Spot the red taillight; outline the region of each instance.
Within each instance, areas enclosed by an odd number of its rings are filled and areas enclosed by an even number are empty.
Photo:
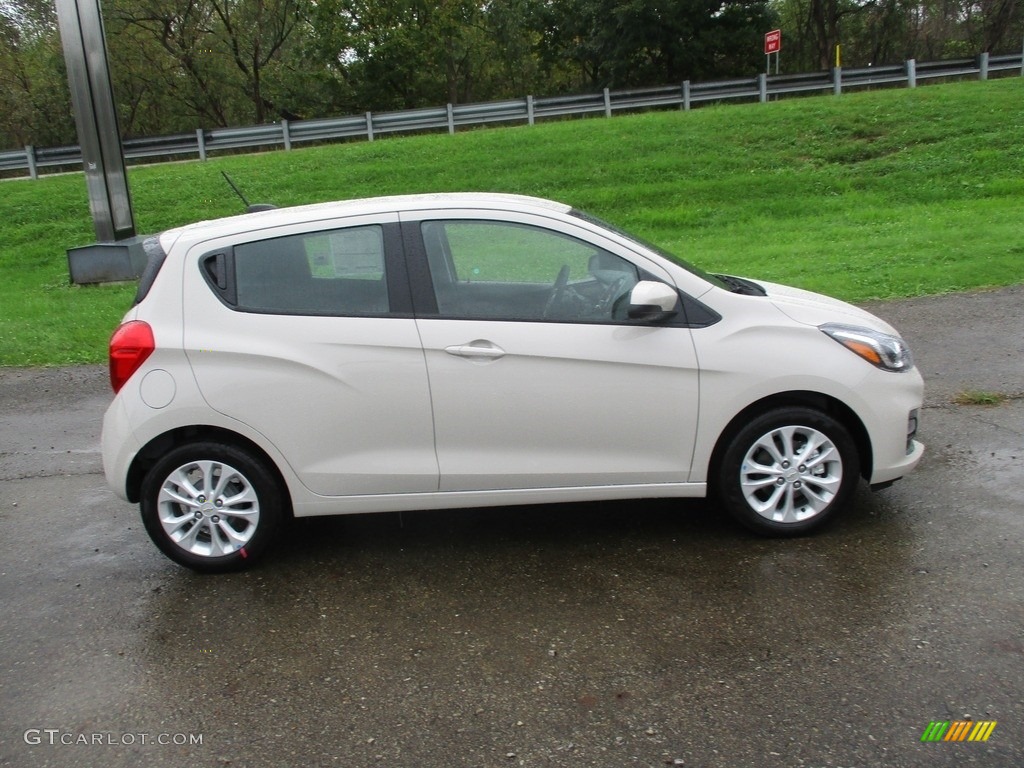
[[[125,383],[145,361],[156,348],[152,330],[148,323],[141,321],[130,321],[121,325],[111,337],[109,348],[109,365],[111,385],[115,393],[119,392]]]

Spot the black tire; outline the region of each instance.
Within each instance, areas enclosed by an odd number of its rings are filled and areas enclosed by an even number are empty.
[[[245,569],[254,565],[273,542],[285,516],[285,497],[275,475],[262,459],[238,447],[214,442],[197,442],[176,447],[151,467],[142,482],[140,505],[142,519],[148,534],[159,549],[172,560],[197,572],[216,573]]]
[[[846,505],[857,484],[859,475],[859,456],[855,445],[846,428],[832,417],[808,407],[783,407],[766,412],[741,428],[733,437],[722,454],[714,479],[719,501],[738,522],[758,534],[770,536],[794,536],[808,533],[824,524]]]

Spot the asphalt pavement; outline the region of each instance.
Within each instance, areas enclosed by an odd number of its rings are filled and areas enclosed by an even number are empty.
[[[102,367],[0,370],[0,766],[393,766],[424,768],[511,766],[870,767],[874,766],[1024,766],[1024,285],[1007,289],[870,305],[908,338],[928,386],[920,433],[928,451],[917,472],[883,492],[858,491],[852,510],[817,536],[789,541],[754,539],[703,502],[660,501],[376,515],[299,521],[264,567],[245,573],[203,578],[170,563],[149,543],[134,507],[114,498],[101,475],[98,432],[110,395]],[[986,741],[922,741],[932,722],[995,723]],[[965,391],[1004,396],[997,405],[956,404]]]

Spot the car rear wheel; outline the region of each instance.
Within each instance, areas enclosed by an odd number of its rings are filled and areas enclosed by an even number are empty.
[[[748,528],[763,535],[782,536],[804,534],[823,524],[847,503],[856,485],[859,473],[859,461],[855,445],[845,427],[830,416],[811,408],[787,407],[770,411],[754,419],[737,433],[724,452],[717,473],[718,497],[732,516]]]
[[[173,561],[197,571],[210,573],[237,570],[251,566],[269,546],[283,518],[284,496],[273,474],[263,460],[235,446],[211,442],[201,442],[178,447],[154,464],[143,480],[140,507],[144,525],[153,542]]]

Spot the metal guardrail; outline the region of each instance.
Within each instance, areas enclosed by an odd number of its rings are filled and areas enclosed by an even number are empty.
[[[453,134],[458,127],[502,123],[526,122],[531,125],[540,119],[599,114],[611,117],[615,111],[634,111],[657,108],[691,109],[696,104],[734,100],[765,101],[778,96],[831,91],[838,96],[843,90],[899,85],[914,88],[919,82],[938,79],[988,78],[991,73],[1015,71],[1024,77],[1024,54],[992,55],[984,53],[976,58],[919,63],[911,59],[903,64],[789,75],[760,75],[756,77],[669,86],[612,91],[605,89],[603,93],[509,100],[340,117],[211,130],[166,136],[128,139],[123,142],[127,160],[166,158],[191,155],[205,161],[210,152],[283,147],[289,151],[294,144],[360,138],[372,141],[379,134],[446,130]],[[0,174],[26,170],[31,178],[38,178],[42,169],[71,169],[82,162],[79,146],[44,148],[26,147],[22,150],[0,152]]]

